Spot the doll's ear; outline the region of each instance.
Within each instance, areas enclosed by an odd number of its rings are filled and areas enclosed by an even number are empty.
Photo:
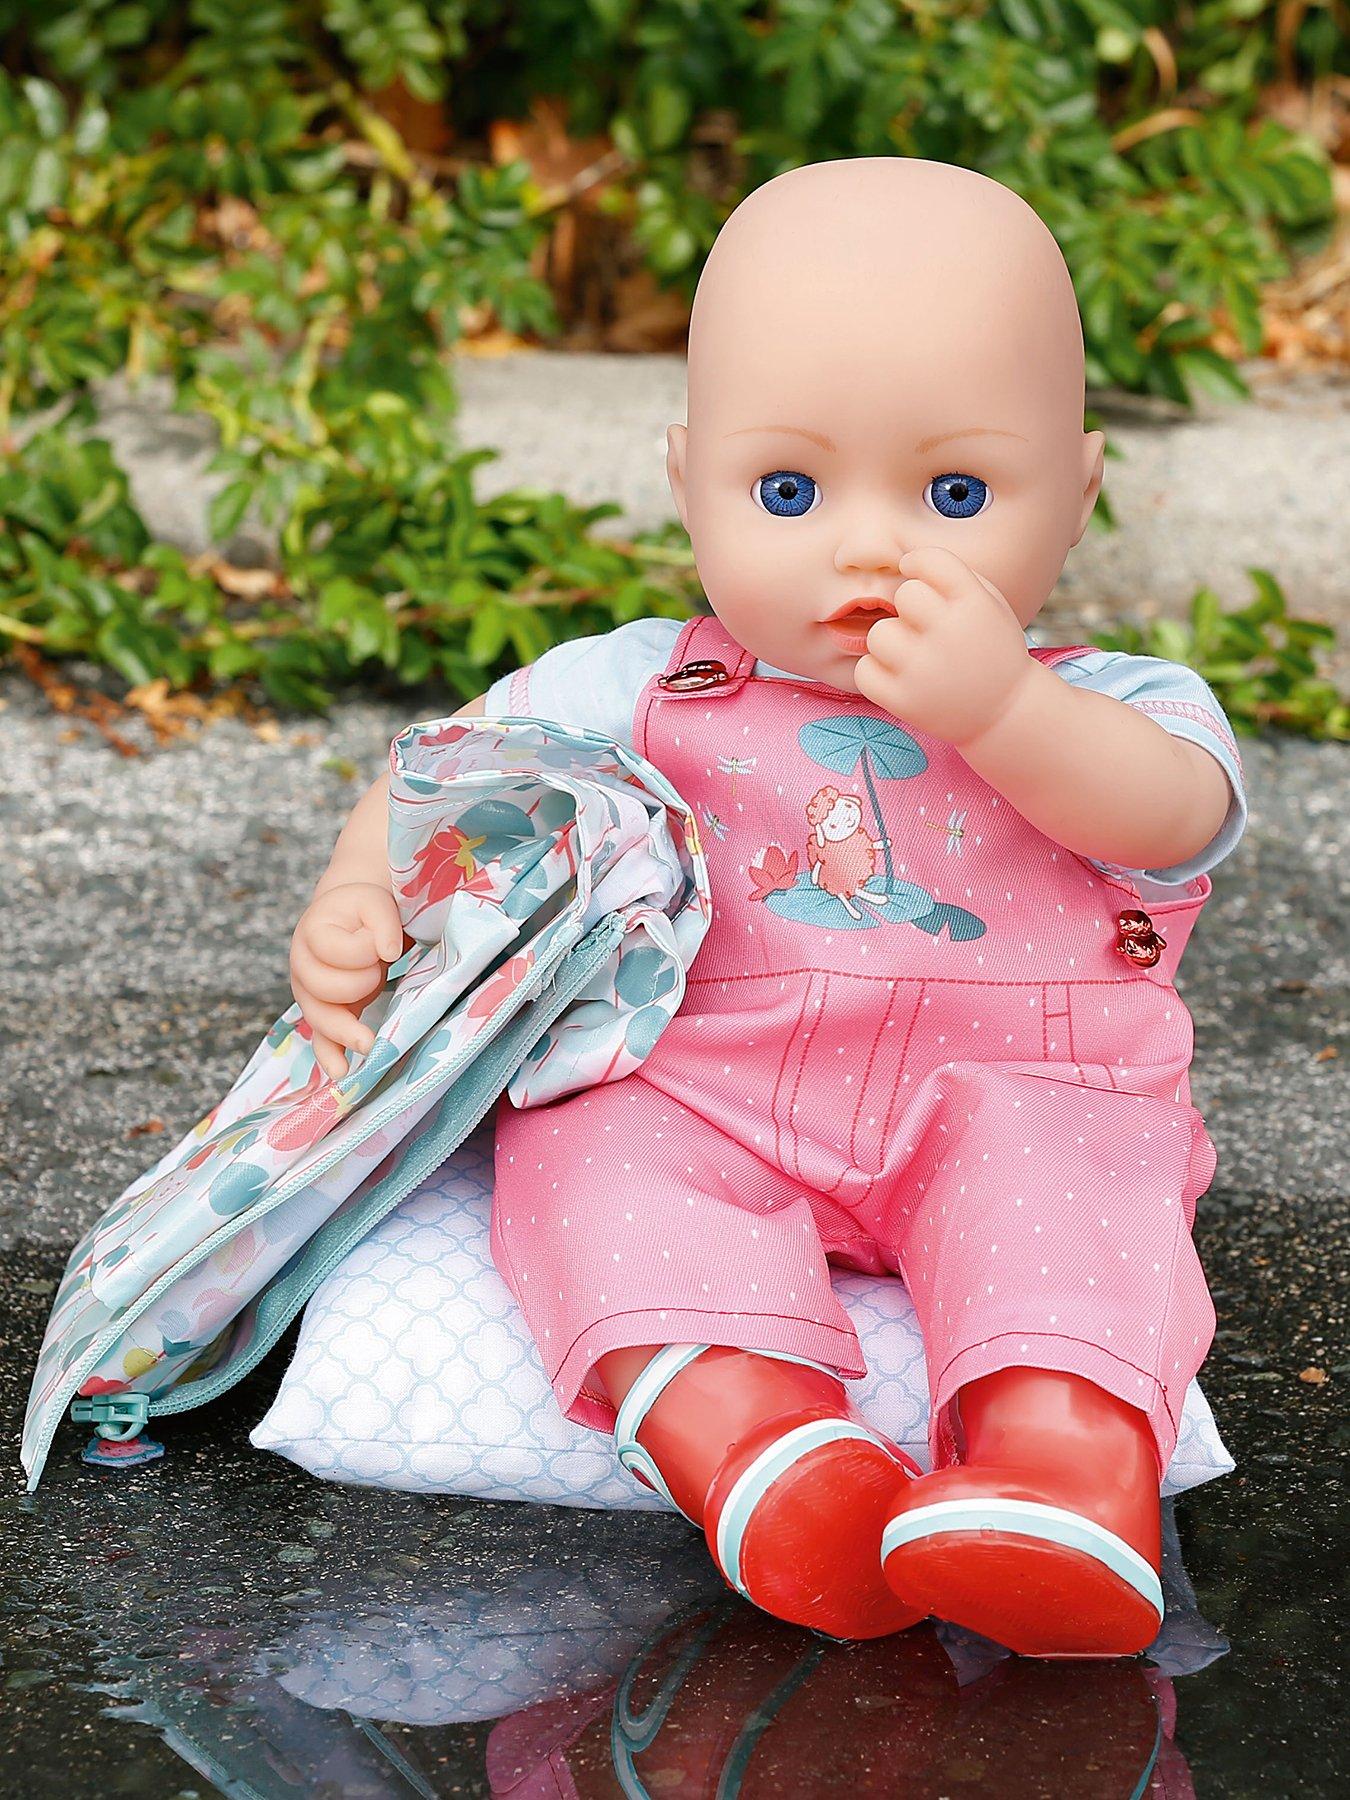
[[[668,428],[666,470],[671,491],[681,524],[688,530],[687,505],[685,487],[685,460],[687,441],[687,425],[673,422]]]
[[[1084,480],[1081,509],[1076,531],[1071,547],[1081,540],[1092,514],[1103,482],[1105,434],[1097,430],[1083,434],[1082,465]]]

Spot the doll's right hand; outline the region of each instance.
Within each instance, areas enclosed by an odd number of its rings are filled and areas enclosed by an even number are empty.
[[[298,922],[290,946],[290,974],[293,994],[311,1028],[314,1057],[329,1079],[340,1079],[348,1069],[344,1046],[366,1055],[374,1043],[374,1033],[360,1021],[360,1013],[382,989],[387,967],[403,953],[405,938],[399,907],[391,891],[377,883],[359,881],[332,886],[315,897]]]

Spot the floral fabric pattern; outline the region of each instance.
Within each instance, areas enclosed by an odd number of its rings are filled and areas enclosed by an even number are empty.
[[[21,1457],[35,1486],[60,1414],[72,1397],[137,1392],[153,1396],[239,1360],[253,1340],[257,1301],[280,1275],[293,1273],[314,1233],[390,1175],[453,1083],[516,1015],[543,997],[567,953],[607,920],[617,933],[610,956],[518,1062],[504,1088],[515,1107],[530,1107],[628,1074],[640,1064],[684,997],[685,975],[711,919],[707,871],[693,816],[668,781],[639,755],[596,733],[530,720],[449,719],[411,724],[391,744],[388,850],[392,883],[411,945],[362,1015],[376,1042],[334,1082],[320,1071],[298,1004],[275,1021],[226,1095],[151,1168],[130,1184],[75,1248],[56,1297],[31,1390]]]

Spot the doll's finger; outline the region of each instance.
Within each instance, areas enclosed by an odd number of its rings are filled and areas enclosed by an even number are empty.
[[[364,926],[354,930],[329,920],[314,921],[307,929],[302,939],[324,965],[345,969],[368,968],[373,965],[380,953],[373,933]]]
[[[891,672],[875,657],[868,652],[854,664],[854,678],[859,691],[864,697],[879,705],[886,706],[888,698],[887,690],[892,677]]]
[[[907,643],[911,636],[909,629],[894,618],[888,617],[880,620],[869,629],[866,640],[867,654],[876,664],[889,669],[898,668],[903,662]]]
[[[926,630],[941,619],[948,603],[927,581],[911,578],[901,582],[894,592],[893,600],[896,610],[895,617],[898,623],[916,631]]]
[[[392,893],[373,883],[359,883],[330,890],[324,897],[322,923],[347,931],[352,937],[363,938],[370,933],[372,953],[392,962],[402,952],[403,934],[401,917]]]
[[[993,598],[1005,606],[1009,603],[998,587],[978,571],[972,571],[978,584]]]
[[[312,1031],[311,1042],[315,1059],[324,1074],[333,1080],[339,1080],[347,1073],[348,1067],[346,1052],[331,1039],[316,1031]]]
[[[371,893],[359,897],[358,909],[361,922],[370,932],[379,956],[387,963],[395,961],[403,953],[404,931],[401,913],[392,894]]]
[[[382,969],[379,962],[368,959],[360,968],[336,968],[323,962],[303,940],[292,945],[290,967],[293,980],[299,980],[315,997],[327,1002],[346,1003],[367,996],[382,979]]]
[[[350,1009],[320,1000],[302,985],[293,982],[293,990],[305,1017],[312,1029],[339,1044],[363,1054],[367,1053],[375,1041],[374,1033],[360,1021],[355,1012]]]
[[[940,595],[953,596],[970,587],[975,579],[973,572],[967,563],[953,551],[943,546],[931,545],[919,547],[904,554],[896,566],[904,578],[926,582]]]

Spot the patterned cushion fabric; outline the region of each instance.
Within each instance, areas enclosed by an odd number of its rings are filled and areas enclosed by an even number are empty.
[[[491,1259],[488,1237],[493,1172],[491,1122],[486,1123],[353,1251],[314,1294],[305,1313],[296,1352],[272,1407],[251,1435],[254,1445],[281,1453],[320,1478],[396,1489],[602,1508],[665,1509],[618,1466],[610,1439],[564,1420],[516,1306]],[[908,1295],[898,1280],[835,1271],[834,1286],[858,1333],[870,1372],[851,1391],[870,1421],[927,1467],[927,1387],[921,1343]],[[1163,1493],[1177,1493],[1234,1468],[1198,1385],[1192,1384]]]

